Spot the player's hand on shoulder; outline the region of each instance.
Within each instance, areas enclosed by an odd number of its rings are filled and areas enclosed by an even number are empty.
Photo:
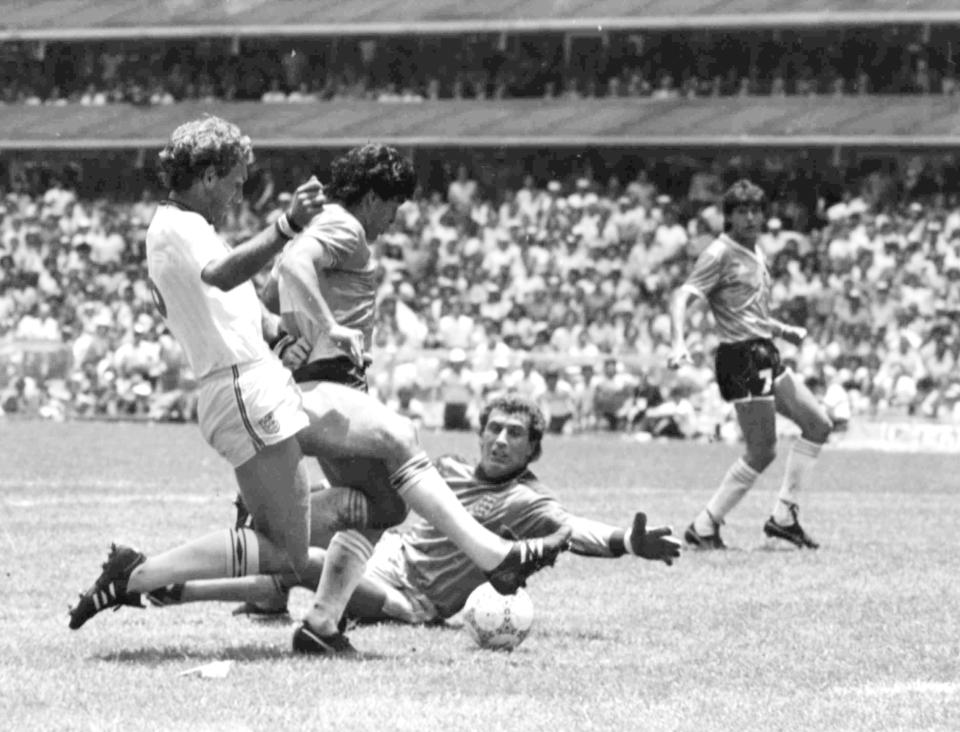
[[[686,344],[680,344],[678,345],[674,345],[668,359],[668,368],[675,370],[679,368],[683,365],[692,363],[692,359]]]
[[[351,358],[358,366],[362,366],[364,362],[363,356],[364,344],[364,340],[363,333],[359,330],[338,324],[332,327],[328,334],[329,338]]]
[[[653,528],[648,530],[646,526],[646,515],[642,512],[638,512],[634,518],[630,539],[631,549],[634,554],[648,560],[662,561],[669,566],[680,556],[682,545],[680,541],[672,535],[672,529],[667,526]]]
[[[286,212],[288,217],[294,225],[300,229],[305,228],[316,214],[322,210],[326,201],[322,183],[313,175],[307,182],[299,186],[294,192],[290,206]]]

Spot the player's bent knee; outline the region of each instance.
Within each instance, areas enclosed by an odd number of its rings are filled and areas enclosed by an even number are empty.
[[[399,415],[393,415],[378,428],[378,440],[382,445],[384,458],[388,462],[393,462],[400,466],[421,450],[419,443],[416,427],[412,421]]]
[[[383,530],[399,525],[405,521],[409,513],[409,508],[404,500],[398,494],[394,493],[388,496],[382,496],[375,502],[370,502],[368,528]]]
[[[767,445],[752,449],[748,449],[745,459],[746,463],[757,472],[763,472],[775,460],[777,453],[775,442],[774,444]]]
[[[804,437],[809,441],[818,444],[822,444],[826,443],[834,427],[833,422],[825,415],[820,415],[815,421]]]

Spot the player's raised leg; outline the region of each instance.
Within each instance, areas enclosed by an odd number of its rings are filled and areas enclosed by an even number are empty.
[[[818,401],[798,376],[791,371],[786,371],[775,383],[776,406],[779,413],[795,422],[801,429],[801,436],[795,440],[788,454],[784,477],[771,515],[763,527],[767,536],[788,541],[801,548],[818,548],[819,544],[802,528],[798,520],[800,492],[805,484],[832,429],[831,421]]]

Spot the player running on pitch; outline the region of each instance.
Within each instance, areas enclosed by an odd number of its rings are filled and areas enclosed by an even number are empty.
[[[774,320],[770,314],[770,279],[762,249],[756,245],[764,215],[765,193],[749,180],[740,180],[725,193],[722,201],[726,229],[700,256],[686,282],[674,294],[671,301],[672,349],[669,362],[671,369],[691,360],[685,341],[685,321],[689,302],[695,298],[705,299],[713,314],[721,341],[716,354],[716,377],[723,399],[734,404],[746,445],[746,454],[729,469],[716,492],[687,529],[683,538],[699,549],[725,549],[719,529],[728,513],[735,507],[777,455],[776,416],[778,412],[796,423],[803,431],[788,454],[785,476],[771,514],[762,529],[767,536],[791,542],[798,547],[815,549],[819,545],[804,531],[798,520],[798,495],[833,427],[828,417],[801,379],[781,365],[780,354],[772,339],[778,337],[798,345],[806,335],[806,329]]]
[[[570,514],[557,500],[548,494],[528,466],[540,457],[545,424],[543,413],[532,400],[516,395],[505,395],[487,402],[480,415],[480,462],[476,467],[459,458],[447,456],[437,460],[438,468],[467,510],[488,529],[524,535],[548,534],[564,524],[571,527],[572,552],[588,556],[617,557],[629,554],[670,564],[679,556],[681,546],[668,527],[646,530],[646,515],[637,513],[630,527],[620,528]],[[451,541],[422,519],[405,531],[386,533],[377,544],[360,583],[349,602],[347,615],[358,621],[395,620],[417,624],[448,618],[459,611],[472,591],[487,580],[482,573]],[[300,583],[293,576],[278,582],[266,577],[191,582],[152,593],[147,597],[155,606],[187,602],[245,600],[244,613],[256,612],[249,604],[255,603],[262,613],[285,612],[289,586]],[[311,543],[322,546],[326,537],[314,536]],[[316,578],[305,578],[303,584],[311,588]]]

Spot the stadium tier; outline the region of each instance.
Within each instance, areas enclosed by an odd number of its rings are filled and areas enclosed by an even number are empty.
[[[582,145],[613,147],[634,145],[703,146],[945,146],[954,144],[960,132],[957,97],[869,97],[735,98],[679,100],[567,100],[453,101],[398,104],[371,102],[336,102],[308,105],[267,105],[259,103],[183,103],[163,107],[8,106],[0,108],[0,148],[13,149],[139,148],[160,146],[178,123],[204,113],[218,114],[241,125],[263,147],[343,147],[374,139],[410,146],[457,146]]]
[[[1,38],[100,38],[144,35],[167,36],[216,35],[340,35],[351,32],[462,32],[500,30],[529,31],[591,29],[599,25],[611,28],[642,28],[788,26],[870,23],[911,23],[952,22],[960,18],[960,9],[954,0],[917,0],[906,7],[898,0],[774,0],[764,3],[761,11],[747,0],[639,0],[593,0],[557,3],[550,0],[496,0],[482,4],[451,2],[447,0],[409,0],[387,3],[371,0],[348,2],[301,0],[224,0],[205,2],[130,0],[57,0],[33,4],[21,3],[5,8]]]

